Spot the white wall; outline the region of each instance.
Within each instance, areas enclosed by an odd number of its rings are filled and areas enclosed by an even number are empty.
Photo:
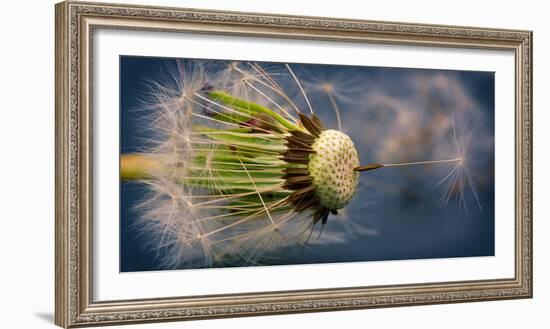
[[[54,250],[53,242],[54,220],[54,111],[54,49],[54,1],[36,1],[3,2],[0,16],[2,49],[0,53],[0,153],[0,253],[2,264],[0,274],[0,328],[53,328]],[[322,328],[355,327],[388,327],[456,328],[489,326],[495,328],[521,327],[534,328],[547,328],[549,321],[546,313],[550,305],[550,265],[550,243],[546,236],[550,231],[549,204],[544,193],[549,176],[543,169],[550,166],[544,141],[550,140],[550,130],[543,124],[549,122],[550,97],[548,91],[550,84],[550,25],[544,1],[515,1],[512,5],[501,1],[488,2],[464,0],[451,2],[435,1],[362,1],[340,0],[331,2],[287,0],[268,1],[216,0],[170,1],[166,0],[146,1],[137,0],[132,2],[189,7],[384,20],[526,29],[534,30],[534,61],[535,173],[536,181],[534,195],[535,298],[531,300],[506,301],[338,312],[205,321],[138,326],[142,328],[225,328],[238,326],[242,328],[304,326]]]

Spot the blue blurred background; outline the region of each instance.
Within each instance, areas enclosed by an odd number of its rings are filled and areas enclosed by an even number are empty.
[[[473,135],[466,157],[479,198],[480,208],[469,188],[465,188],[465,207],[452,197],[447,204],[442,204],[442,186],[437,184],[453,167],[448,164],[388,168],[362,173],[358,193],[350,204],[339,215],[330,217],[325,229],[332,231],[335,242],[327,245],[316,243],[316,237],[312,237],[310,249],[298,254],[291,253],[271,265],[453,257],[494,256],[494,72],[485,72],[299,64],[293,63],[291,67],[302,82],[317,113],[330,128],[337,128],[335,115],[325,91],[330,88],[341,111],[342,128],[355,142],[362,164],[375,162],[388,163],[454,158],[452,124],[456,132]],[[176,66],[176,59],[120,56],[120,154],[140,151],[149,137],[145,112],[140,109],[149,90],[148,81],[161,81],[171,67]],[[156,253],[144,247],[149,238],[131,225],[139,214],[134,208],[147,192],[144,186],[135,182],[120,182],[120,235],[121,271],[141,271],[162,269]],[[286,91],[296,98],[299,106],[306,108],[295,88],[289,87]],[[269,69],[282,71],[282,65],[275,63],[264,63]],[[222,67],[229,62],[219,61],[209,64]]]

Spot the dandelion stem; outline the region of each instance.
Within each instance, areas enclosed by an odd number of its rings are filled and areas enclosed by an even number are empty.
[[[152,158],[142,154],[137,153],[135,154],[127,154],[121,155],[120,160],[120,178],[123,180],[135,180],[146,179],[150,178],[150,173],[156,170],[160,170],[162,166],[160,161],[152,159]]]
[[[463,157],[458,157],[458,158],[439,160],[420,161],[414,162],[392,163],[381,164],[379,163],[368,164],[354,168],[355,171],[365,171],[372,170],[384,167],[396,167],[400,166],[423,165],[445,163],[459,162],[463,161]]]

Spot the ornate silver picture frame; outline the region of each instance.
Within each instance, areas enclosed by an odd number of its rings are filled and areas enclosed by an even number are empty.
[[[83,326],[201,319],[357,309],[524,298],[531,298],[533,289],[532,260],[532,32],[512,30],[307,17],[140,6],[65,1],[56,5],[56,98],[56,144],[55,309],[55,324],[65,328]],[[358,45],[385,45],[399,47],[431,47],[439,49],[489,50],[508,52],[514,57],[514,104],[509,104],[514,110],[514,125],[507,128],[508,134],[514,134],[514,144],[505,146],[514,149],[514,229],[510,244],[513,254],[513,274],[509,277],[494,277],[474,280],[466,279],[432,282],[413,282],[378,285],[359,284],[273,291],[245,291],[209,294],[194,294],[137,298],[98,298],[95,294],[97,286],[94,258],[98,240],[94,234],[96,198],[93,142],[99,132],[95,116],[94,92],[98,87],[94,79],[94,47],[104,47],[95,43],[94,35],[99,31],[116,31],[145,32],[286,40],[323,41],[337,46],[343,42]]]

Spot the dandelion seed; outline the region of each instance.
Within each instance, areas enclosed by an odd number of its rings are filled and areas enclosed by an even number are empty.
[[[394,163],[375,163],[359,166],[354,169],[357,171],[367,171],[387,167],[398,167],[424,165],[443,164],[452,164],[451,168],[448,174],[441,179],[436,185],[436,187],[442,187],[443,194],[439,201],[445,207],[453,197],[458,200],[459,206],[463,208],[466,213],[468,213],[465,193],[467,188],[470,190],[476,203],[480,210],[482,209],[480,200],[468,162],[467,154],[473,138],[475,131],[479,125],[480,121],[468,130],[464,129],[459,133],[457,133],[454,121],[454,116],[451,116],[452,145],[453,153],[457,157],[449,159],[408,162]]]
[[[479,126],[482,120],[480,120],[468,130],[464,129],[458,133],[455,125],[454,114],[451,117],[451,125],[453,142],[452,147],[453,151],[460,159],[446,176],[439,181],[436,186],[443,186],[443,194],[440,200],[443,205],[447,205],[450,199],[454,196],[458,201],[459,205],[468,213],[465,195],[465,190],[468,188],[471,192],[480,211],[482,207],[469,165],[469,159],[467,156],[475,131]]]

